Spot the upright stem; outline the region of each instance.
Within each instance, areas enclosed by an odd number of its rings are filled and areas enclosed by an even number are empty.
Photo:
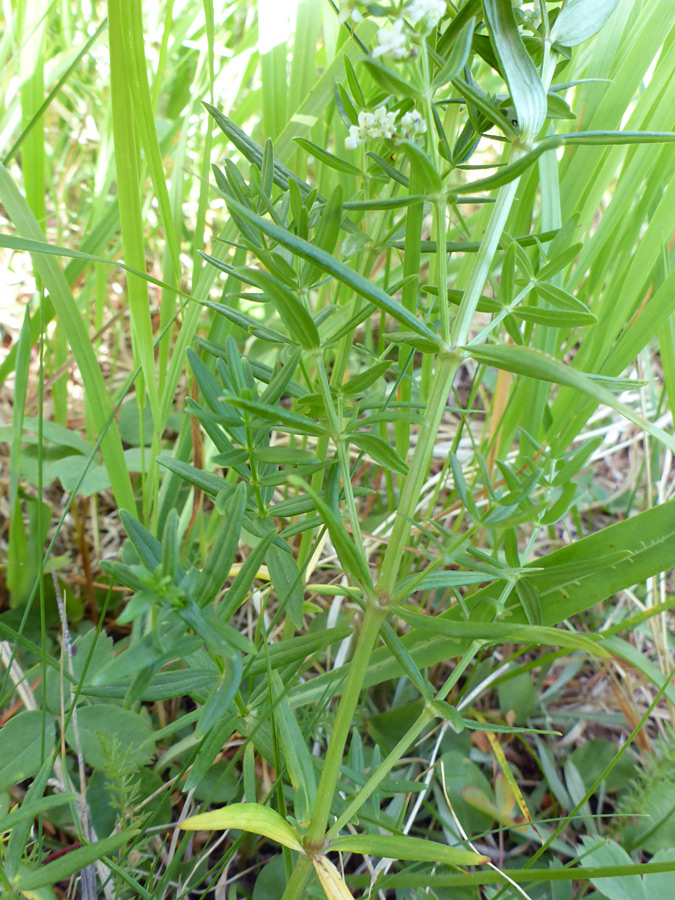
[[[460,353],[447,351],[438,356],[428,404],[426,420],[420,431],[408,474],[405,480],[391,537],[383,559],[377,590],[383,601],[392,595],[422,489],[427,476],[441,419],[454,378],[461,362]],[[453,327],[452,342],[455,348],[466,344],[471,323],[485,283],[517,190],[519,178],[500,189],[470,275]],[[523,151],[515,147],[512,156],[514,162]]]
[[[363,786],[352,798],[343,812],[326,834],[329,840],[337,836],[346,823],[356,814],[363,804],[368,799],[408,750],[425,728],[436,717],[432,708],[429,704],[422,711],[417,719],[371,775]],[[474,641],[463,655],[442,687],[436,695],[435,700],[443,700],[448,695],[480,648],[482,642]]]
[[[312,865],[310,856],[304,855],[300,855],[297,861],[291,877],[288,881],[281,900],[298,900],[303,897],[306,884],[311,872]]]
[[[342,814],[329,830],[327,836],[329,840],[336,837],[348,821],[356,814],[363,804],[372,794],[419,736],[424,729],[434,718],[434,714],[429,707],[425,707],[417,719],[401,738],[360,790],[353,796]]]
[[[427,409],[427,418],[421,427],[408,474],[405,479],[390,540],[384,555],[380,576],[377,585],[377,592],[384,602],[392,596],[414,516],[425,479],[426,480],[438,430],[453,380],[461,360],[456,354],[446,352],[439,355],[432,383]]]
[[[321,354],[317,354],[316,363],[319,386],[327,413],[330,427],[338,456],[345,494],[346,505],[355,545],[367,567],[367,562],[363,548],[359,519],[352,486],[348,452],[348,447],[342,436],[342,424],[335,409],[328,379]]]
[[[441,339],[444,344],[448,344],[450,337],[450,331],[448,301],[448,284],[446,241],[447,236],[446,213],[446,205],[444,201],[436,201],[434,205],[434,221],[436,244],[436,269],[438,284],[438,300],[440,313]]]
[[[452,339],[455,346],[463,346],[467,340],[471,323],[482,291],[488,277],[489,271],[513,203],[519,182],[519,177],[501,187],[496,198],[483,240],[480,246],[456,317],[453,323]],[[509,162],[515,162],[525,152],[515,146]]]
[[[324,762],[316,799],[309,826],[306,842],[308,850],[319,850],[323,843],[331,807],[340,773],[340,769],[353,718],[365,677],[372,650],[378,636],[380,626],[386,614],[386,610],[373,605],[367,608],[353,658],[350,664],[348,673],[334,722]]]

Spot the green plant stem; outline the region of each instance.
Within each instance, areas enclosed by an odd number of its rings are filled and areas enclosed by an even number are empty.
[[[327,375],[321,354],[317,354],[316,363],[319,385],[329,421],[338,456],[345,494],[346,506],[355,545],[367,567],[367,562],[363,548],[359,519],[352,486],[348,452],[348,445],[342,436],[342,424],[339,420],[334,404]]]
[[[380,576],[376,588],[382,603],[393,596],[395,585],[411,528],[413,518],[428,471],[439,426],[453,380],[461,361],[457,354],[445,352],[438,356],[427,407],[427,418],[421,427],[408,474],[405,479],[391,537],[383,558]]]
[[[446,199],[434,198],[433,211],[433,229],[437,245],[437,251],[435,257],[435,273],[438,284],[438,306],[440,314],[440,325],[441,339],[445,345],[450,341],[450,327],[447,294],[447,254],[444,249],[446,245]],[[422,74],[425,86],[425,114],[427,129],[428,141],[436,170],[440,176],[441,168],[438,150],[434,139],[435,127],[435,120],[433,110],[433,94],[431,82],[428,47],[425,39],[422,57]]]
[[[463,346],[467,340],[472,320],[482,291],[488,277],[491,264],[495,254],[514,200],[520,179],[516,179],[500,188],[482,241],[469,277],[457,315],[453,323],[452,338],[454,346]],[[515,146],[508,162],[515,162],[525,152]]]
[[[426,480],[441,419],[454,377],[461,363],[459,352],[445,351],[438,356],[428,403],[426,420],[420,431],[408,474],[405,480],[390,541],[384,556],[377,586],[378,594],[383,602],[392,596],[424,482]],[[471,323],[517,191],[519,178],[499,190],[482,242],[475,259],[453,327],[453,344],[457,349],[466,343]],[[510,161],[514,162],[523,151],[515,147]]]
[[[401,738],[358,792],[353,796],[343,813],[329,830],[327,834],[328,840],[336,837],[344,826],[358,811],[361,807],[372,794],[419,736],[424,729],[434,718],[434,713],[429,707],[425,707],[417,719]]]
[[[387,610],[371,604],[366,611],[335,718],[326,754],[316,799],[309,826],[306,842],[309,851],[319,849],[322,845],[339,775],[346,744],[350,733],[353,717],[360,695],[371,654],[379,633],[379,629]]]
[[[324,844],[326,828],[340,772],[342,760],[372,651],[378,635],[380,626],[386,615],[386,609],[371,604],[366,611],[357,643],[334,721],[305,843],[309,852],[320,852]],[[300,900],[304,895],[305,886],[310,874],[311,860],[310,856],[299,856],[291,877],[282,896],[282,900]]]
[[[281,900],[298,900],[303,897],[306,884],[311,873],[311,857],[304,855],[300,855],[297,860],[294,869],[283,894]]]
[[[376,769],[357,793],[353,796],[343,813],[329,830],[327,834],[328,840],[336,837],[344,826],[361,807],[377,788],[420,735],[426,726],[434,719],[436,715],[430,706],[425,706],[420,715]],[[479,641],[474,641],[458,662],[453,671],[436,695],[436,700],[444,700],[462,675],[478,651],[481,645]]]
[[[444,201],[435,201],[434,206],[434,225],[437,245],[436,262],[436,272],[438,283],[438,300],[440,313],[441,337],[444,344],[448,344],[450,337],[450,330],[448,304],[448,280],[446,242],[447,233],[446,220],[446,205]]]

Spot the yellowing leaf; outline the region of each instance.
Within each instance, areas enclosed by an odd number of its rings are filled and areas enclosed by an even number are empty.
[[[539,834],[535,825],[533,824],[531,816],[523,795],[509,766],[504,752],[495,735],[486,731],[486,736],[490,744],[492,750],[508,785],[511,789],[512,793],[524,820]],[[481,720],[484,718],[477,713],[477,719]]]
[[[320,856],[313,859],[314,868],[328,900],[353,900],[353,896],[347,887],[340,873],[330,860],[324,856]]]
[[[182,830],[224,830],[232,828],[261,835],[299,852],[304,854],[304,849],[295,831],[279,813],[267,807],[254,803],[241,803],[189,817],[179,824]]]
[[[496,776],[495,781],[495,794],[497,805],[502,815],[506,817],[510,817],[515,805],[516,799],[512,789],[503,773],[499,772]]]

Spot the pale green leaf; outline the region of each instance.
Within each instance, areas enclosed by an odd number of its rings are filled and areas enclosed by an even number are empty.
[[[189,817],[180,823],[180,829],[191,831],[207,831],[236,829],[264,836],[293,850],[304,853],[304,849],[296,832],[278,812],[256,803],[238,803],[219,809]]]

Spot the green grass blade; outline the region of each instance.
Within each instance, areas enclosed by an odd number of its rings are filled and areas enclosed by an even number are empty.
[[[101,371],[80,313],[61,269],[51,257],[35,253],[34,260],[35,268],[48,290],[60,323],[64,329],[83,380],[95,428],[102,433],[106,427],[111,412],[107,397],[108,395]],[[119,507],[135,512],[135,500],[119,434],[116,423],[112,422],[101,443],[104,460]],[[0,165],[0,198],[19,234],[28,239],[45,243],[44,236],[28,206],[6,168]]]
[[[108,8],[111,79],[111,92],[118,203],[125,257],[130,266],[139,270],[145,270],[145,246],[143,217],[140,194],[140,173],[137,135],[135,130],[132,97],[133,83],[130,76],[130,53],[125,34],[128,16],[122,0],[109,0]],[[143,281],[135,277],[126,279],[134,341],[134,352],[141,366],[155,427],[161,431],[159,403],[147,287]]]

